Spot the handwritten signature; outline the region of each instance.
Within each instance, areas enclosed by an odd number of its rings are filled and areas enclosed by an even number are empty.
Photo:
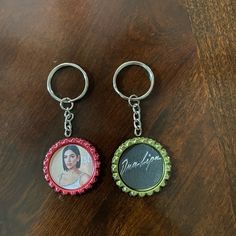
[[[134,161],[133,163],[129,163],[128,159],[123,160],[122,165],[121,171],[120,174],[122,175],[126,173],[126,172],[136,168],[141,168],[145,167],[145,170],[148,171],[150,164],[155,161],[159,161],[163,159],[158,155],[156,156],[151,156],[151,154],[147,151],[142,160],[140,161]]]

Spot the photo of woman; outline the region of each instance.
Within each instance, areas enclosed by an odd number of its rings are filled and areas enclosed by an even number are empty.
[[[91,157],[87,151],[83,148],[77,145],[70,144],[60,149],[60,150],[55,154],[51,163],[50,171],[53,179],[59,186],[65,189],[70,190],[74,190],[79,188],[86,184],[91,178],[93,169],[92,161]]]

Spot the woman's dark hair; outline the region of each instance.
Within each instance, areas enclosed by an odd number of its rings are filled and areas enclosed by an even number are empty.
[[[63,150],[62,155],[63,169],[66,171],[68,171],[68,169],[65,163],[64,159],[64,155],[66,151],[70,150],[76,154],[76,156],[80,156],[80,152],[77,146],[75,145],[70,145],[66,146]],[[76,168],[80,168],[81,162],[81,157],[78,162],[77,160],[76,167]]]

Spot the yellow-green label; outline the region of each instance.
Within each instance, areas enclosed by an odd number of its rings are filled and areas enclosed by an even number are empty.
[[[128,193],[132,196],[138,196],[142,197],[146,195],[151,195],[155,192],[159,192],[161,187],[166,186],[166,181],[169,177],[171,168],[170,159],[166,151],[161,144],[152,139],[148,138],[140,137],[136,137],[128,140],[119,146],[119,147],[116,151],[112,160],[112,169],[113,177],[116,183],[123,191]]]

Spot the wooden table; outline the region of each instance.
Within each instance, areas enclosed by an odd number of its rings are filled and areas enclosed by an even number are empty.
[[[184,2],[168,0],[164,1],[152,0],[123,1],[119,0],[58,1],[2,0],[0,8],[0,93],[1,108],[0,117],[1,122],[0,143],[0,235],[165,235],[198,235],[231,236],[236,235],[236,126],[235,29],[235,4],[229,0],[188,0]],[[120,143],[133,136],[132,112],[126,101],[122,100],[114,91],[112,85],[112,76],[118,65],[129,60],[139,60],[149,65],[155,74],[156,82],[152,94],[141,102],[143,129],[143,135],[157,140],[165,146],[171,156],[172,174],[167,186],[159,193],[147,198],[133,198],[120,191],[113,181],[110,169],[113,153]],[[96,145],[101,155],[102,169],[98,182],[92,190],[80,196],[60,196],[49,187],[43,177],[42,165],[45,154],[51,145],[63,137],[63,113],[57,102],[50,97],[46,89],[47,74],[53,67],[62,62],[74,62],[83,67],[89,75],[90,86],[88,94],[75,105],[73,127],[74,136],[84,137]],[[66,69],[57,74],[55,88],[60,96],[75,96],[83,87],[81,74],[72,69]],[[147,90],[149,84],[144,71],[134,66],[121,75],[120,84],[125,94],[141,94]]]

